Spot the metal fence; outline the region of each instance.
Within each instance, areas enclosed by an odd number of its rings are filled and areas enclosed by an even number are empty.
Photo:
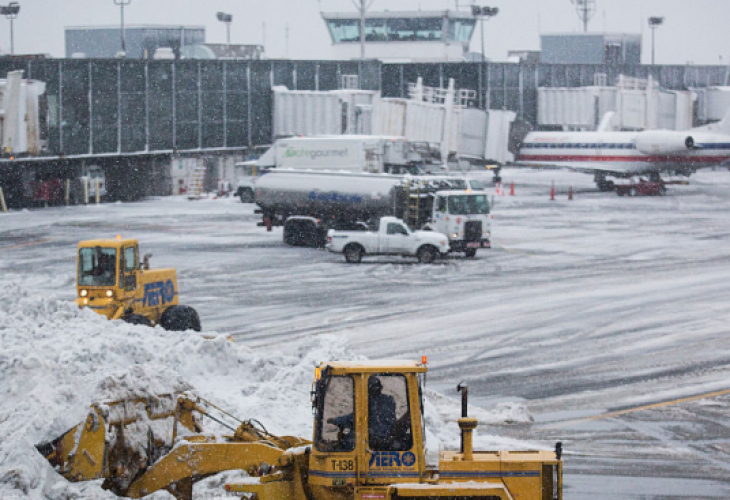
[[[0,60],[0,76],[17,69],[25,70],[24,77],[44,81],[46,85],[46,125],[49,153],[56,155],[94,155],[177,150],[236,149],[270,143],[272,134],[272,85],[284,85],[291,89],[308,90],[333,90],[339,87],[342,75],[358,74],[362,89],[376,89],[380,88],[380,63],[374,62],[304,61],[205,61],[79,60]]]
[[[339,88],[343,75],[358,75],[361,89],[381,90],[384,97],[406,97],[409,84],[422,76],[424,85],[445,87],[453,77],[457,88],[476,90],[476,107],[513,110],[524,120],[535,124],[537,116],[538,87],[572,87],[592,85],[596,74],[604,74],[610,84],[620,75],[643,78],[650,75],[664,87],[675,90],[726,84],[727,68],[723,66],[616,66],[594,65],[533,65],[509,63],[419,63],[385,64],[375,61],[290,61],[286,60],[250,61],[145,60],[0,59],[0,76],[17,69],[25,70],[24,77],[46,82],[48,150],[52,155],[92,155],[140,152],[237,149],[270,143],[272,135],[272,85],[282,85],[299,90],[331,90]]]

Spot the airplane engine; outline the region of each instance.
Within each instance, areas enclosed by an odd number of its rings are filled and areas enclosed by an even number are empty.
[[[635,139],[635,145],[637,150],[645,154],[676,154],[690,151],[695,148],[695,142],[693,137],[689,136],[682,132],[661,130],[657,131],[650,131],[640,132]]]

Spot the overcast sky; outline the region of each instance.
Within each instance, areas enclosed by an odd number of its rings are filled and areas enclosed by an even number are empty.
[[[292,58],[332,58],[330,39],[319,11],[355,11],[352,0],[133,0],[125,11],[125,24],[164,24],[205,26],[207,42],[225,42],[226,34],[225,26],[216,20],[215,13],[221,10],[232,14],[231,43],[265,43],[268,58],[281,58],[287,55],[286,27],[289,27],[288,55]],[[644,33],[643,62],[650,63],[651,37],[646,21],[649,16],[665,16],[665,24],[656,31],[656,64],[728,64],[730,57],[730,0],[596,0],[597,12],[588,27],[591,32]],[[120,10],[112,0],[17,0],[22,9],[15,23],[15,53],[46,53],[58,58],[64,55],[64,26],[119,25]],[[485,44],[487,57],[497,61],[505,61],[509,49],[539,49],[540,33],[583,31],[572,0],[487,0],[478,4],[499,7],[500,14],[485,24]],[[371,10],[426,10],[455,8],[456,0],[374,0]],[[8,20],[0,18],[0,51],[10,53],[10,25]],[[477,28],[472,39],[472,50],[479,51],[480,33]],[[460,0],[461,7],[466,8],[472,0]],[[0,0],[4,6],[10,0]]]

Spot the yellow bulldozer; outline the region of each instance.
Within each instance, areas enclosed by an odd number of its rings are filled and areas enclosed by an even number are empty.
[[[225,470],[244,470],[250,477],[243,482],[226,484],[227,494],[262,500],[562,500],[562,448],[559,442],[553,451],[474,451],[472,435],[478,420],[466,416],[467,390],[462,384],[461,451],[440,451],[437,465],[427,463],[423,397],[427,365],[423,362],[328,362],[316,368],[311,398],[314,412],[313,439],[271,435],[257,420],[239,421],[236,427],[225,423],[234,417],[216,406],[189,393],[93,404],[86,420],[54,440],[36,447],[68,481],[81,481],[105,478],[102,487],[122,497],[139,498],[164,488],[179,500],[192,500],[194,482]],[[230,428],[231,435],[203,434],[201,420],[207,417]]]
[[[129,323],[153,326],[158,324],[167,330],[180,331],[190,330],[201,331],[201,324],[198,314],[192,307],[180,305],[178,299],[178,289],[175,269],[149,269],[149,253],[140,262],[138,243],[135,239],[118,239],[83,241],[79,243],[77,257],[77,296],[76,303],[81,307],[87,307],[109,319],[121,319]]]

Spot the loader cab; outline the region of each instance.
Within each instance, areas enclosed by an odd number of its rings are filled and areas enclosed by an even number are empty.
[[[93,240],[80,242],[78,246],[77,263],[77,304],[81,307],[88,307],[110,318],[116,309],[116,301],[136,292],[138,286],[137,281],[137,272],[139,268],[138,241],[131,240]]]
[[[421,386],[422,380],[418,375],[426,372],[426,366],[417,364],[393,366],[343,363],[329,363],[320,367],[313,394],[315,421],[314,437],[310,465],[310,482],[317,485],[333,487],[352,485],[374,485],[391,483],[395,480],[407,482],[420,482],[425,472],[422,420]]]

